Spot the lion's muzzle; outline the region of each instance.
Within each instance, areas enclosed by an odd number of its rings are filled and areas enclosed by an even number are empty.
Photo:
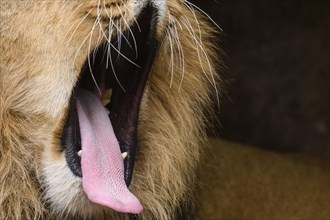
[[[140,105],[145,86],[157,48],[157,42],[155,38],[156,11],[150,4],[142,11],[137,25],[133,26],[123,34],[125,41],[119,35],[105,45],[100,45],[90,54],[80,75],[80,79],[73,91],[62,138],[62,145],[65,152],[68,165],[74,174],[81,177],[84,191],[90,200],[95,203],[107,206],[119,212],[138,213],[142,211],[142,206],[138,200],[128,189],[133,172],[137,147],[137,128]],[[128,34],[133,36],[126,36]]]

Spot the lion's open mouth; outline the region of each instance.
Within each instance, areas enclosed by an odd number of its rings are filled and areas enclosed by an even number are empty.
[[[141,14],[136,24],[131,29],[124,32],[122,37],[114,37],[111,41],[111,45],[101,45],[90,54],[80,75],[80,79],[73,91],[67,118],[63,132],[62,145],[65,152],[67,163],[73,173],[77,176],[82,177],[83,188],[89,199],[93,202],[110,207],[118,211],[136,213],[140,212],[142,208],[138,200],[128,191],[127,187],[130,183],[134,166],[137,144],[137,127],[140,104],[145,85],[156,53],[157,45],[155,38],[156,11],[152,6],[148,6]]]

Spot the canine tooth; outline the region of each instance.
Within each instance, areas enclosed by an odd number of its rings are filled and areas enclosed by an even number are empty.
[[[77,152],[78,156],[82,157],[81,156],[82,150],[80,150]]]
[[[104,106],[105,106],[110,103],[110,101],[112,94],[112,89],[107,89],[109,90],[105,90],[102,94],[101,97],[101,101],[103,105]]]
[[[123,152],[125,153],[122,153],[122,157],[124,161],[127,156],[127,152]]]

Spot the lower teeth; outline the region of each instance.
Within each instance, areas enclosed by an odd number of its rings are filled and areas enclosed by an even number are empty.
[[[127,152],[123,152],[125,153],[122,153],[122,157],[124,161],[127,156]]]
[[[128,154],[129,153],[125,152],[121,154],[121,155],[123,159],[124,160],[125,160]],[[79,150],[77,153],[79,157],[80,156],[81,158],[82,151],[83,150]]]

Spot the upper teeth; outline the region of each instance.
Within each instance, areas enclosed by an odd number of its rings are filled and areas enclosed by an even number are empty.
[[[77,153],[79,157],[80,156],[81,158],[82,151],[83,150],[79,150]]]
[[[107,89],[109,90],[105,90],[102,94],[101,97],[101,101],[103,105],[104,106],[105,106],[110,103],[110,101],[112,94],[112,89]]]

